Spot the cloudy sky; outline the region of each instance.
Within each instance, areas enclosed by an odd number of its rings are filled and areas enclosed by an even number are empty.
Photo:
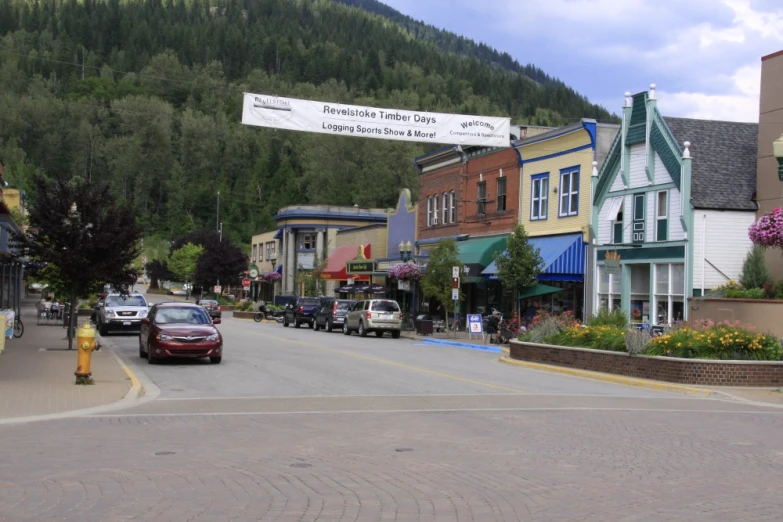
[[[760,57],[783,49],[783,0],[380,0],[388,5],[416,19],[485,43],[509,54],[522,63],[532,63],[615,113],[620,111],[625,90],[634,93],[647,89],[650,83],[656,83],[660,109],[665,115],[750,122],[758,121]]]

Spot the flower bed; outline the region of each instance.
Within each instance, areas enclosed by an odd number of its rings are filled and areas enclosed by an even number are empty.
[[[418,281],[420,278],[420,270],[417,264],[411,261],[403,263],[391,267],[387,269],[388,278],[406,281]]]

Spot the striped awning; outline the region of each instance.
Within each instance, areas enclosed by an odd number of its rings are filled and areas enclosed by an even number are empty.
[[[579,282],[584,280],[584,274],[587,244],[583,241],[582,233],[553,236],[534,237],[529,239],[530,243],[539,249],[544,265],[544,269],[537,279],[541,281],[572,281]],[[482,271],[482,275],[487,276],[491,279],[497,279],[498,265],[494,262]]]

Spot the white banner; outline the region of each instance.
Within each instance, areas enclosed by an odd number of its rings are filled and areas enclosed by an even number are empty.
[[[506,147],[510,145],[510,118],[449,114],[387,109],[294,99],[260,94],[245,93],[244,98],[242,124],[290,130],[359,137],[433,143]]]

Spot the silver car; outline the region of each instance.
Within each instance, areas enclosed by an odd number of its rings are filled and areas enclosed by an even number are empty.
[[[402,321],[400,306],[396,301],[385,299],[371,299],[357,302],[346,315],[344,330],[344,335],[350,335],[354,330],[362,337],[366,337],[369,331],[374,331],[377,337],[382,337],[385,331],[389,331],[395,339],[400,337]]]

